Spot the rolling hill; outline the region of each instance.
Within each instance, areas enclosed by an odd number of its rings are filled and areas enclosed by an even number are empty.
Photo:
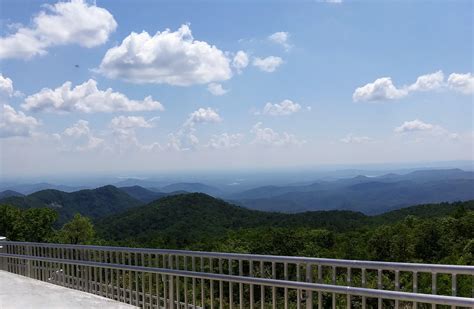
[[[26,196],[14,196],[0,199],[0,204],[8,204],[22,208],[37,207],[48,207],[53,208],[58,211],[59,216],[58,223],[61,224],[72,218],[75,213],[80,213],[93,219],[101,218],[107,215],[118,213],[126,209],[143,205],[142,202],[132,197],[123,191],[113,186],[105,186],[95,189],[88,189],[69,193],[51,189],[39,191]]]

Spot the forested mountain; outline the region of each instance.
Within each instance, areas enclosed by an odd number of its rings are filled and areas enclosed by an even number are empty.
[[[323,229],[332,233],[344,233],[368,227],[390,224],[404,219],[408,216],[415,216],[419,218],[427,218],[440,217],[453,213],[459,208],[466,210],[474,210],[474,201],[448,204],[449,203],[415,206],[377,216],[367,216],[359,212],[343,211],[320,211],[291,214],[255,211],[236,206],[204,194],[196,193],[165,197],[147,205],[128,210],[120,214],[109,216],[98,221],[97,226],[99,234],[102,238],[125,244],[129,243],[156,247],[208,249],[209,244],[215,245],[223,242],[219,241],[236,231],[255,229],[263,233],[267,229],[281,229],[294,232],[303,229]]]
[[[118,213],[126,209],[138,206],[144,204],[136,199],[119,189],[113,186],[105,186],[91,190],[87,189],[69,193],[57,190],[51,190],[51,189],[39,191],[26,196],[14,196],[0,199],[0,204],[6,204],[16,206],[22,208],[28,208],[47,207],[55,209],[59,215],[58,223],[61,224],[72,218],[75,213],[80,213],[93,219],[101,218],[107,215]]]
[[[271,213],[245,209],[201,193],[191,193],[182,195],[168,196],[144,206],[132,209],[122,213],[104,218],[97,223],[98,232],[107,239],[120,240],[138,240],[149,243],[153,242],[166,244],[170,246],[182,247],[188,244],[201,241],[224,234],[227,230],[254,227],[270,226],[277,227],[322,227],[333,230],[347,230],[359,226],[364,223],[365,216],[360,213],[343,211],[317,212],[295,214]]]
[[[22,196],[24,195],[20,193],[12,190],[6,190],[1,192],[0,193],[0,199],[9,197]]]

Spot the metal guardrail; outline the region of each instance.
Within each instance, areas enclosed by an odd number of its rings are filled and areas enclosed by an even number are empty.
[[[33,278],[107,297],[144,308],[339,308],[383,308],[411,308],[441,305],[474,308],[474,266],[417,264],[343,260],[297,257],[274,256],[117,247],[69,245],[41,243],[0,242],[4,252],[0,252],[1,269]],[[450,285],[451,295],[439,295],[438,283],[446,285],[447,281]],[[469,288],[469,295],[459,295],[467,291],[458,291],[458,281]]]

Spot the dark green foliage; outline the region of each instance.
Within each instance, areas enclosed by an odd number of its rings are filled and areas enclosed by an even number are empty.
[[[75,244],[87,244],[91,242],[95,234],[94,228],[92,223],[90,219],[79,214],[75,214],[73,218],[70,222],[66,223],[59,232],[59,237],[60,241],[64,243]]]
[[[71,219],[72,219],[75,213],[80,213],[93,219],[102,217],[122,211],[129,208],[138,206],[143,203],[138,201],[119,189],[113,186],[105,186],[91,190],[82,190],[69,193],[52,189],[39,191],[24,197],[10,197],[0,200],[0,204],[7,204],[16,206],[22,208],[31,208],[48,207],[56,210],[59,215],[58,224],[61,225]]]
[[[117,241],[138,241],[143,244],[176,248],[182,248],[196,243],[205,242],[209,239],[216,237],[223,237],[230,230],[236,230],[244,228],[271,227],[300,228],[298,227],[324,228],[343,231],[362,225],[366,218],[363,214],[345,211],[317,212],[302,213],[293,215],[278,213],[261,212],[239,207],[201,193],[193,193],[166,197],[147,205],[130,210],[123,213],[102,219],[98,223],[98,232],[105,238]]]
[[[44,242],[54,235],[53,225],[57,218],[57,213],[53,210],[46,208],[34,208],[23,210],[10,206],[4,205],[0,205],[0,235],[6,237],[11,240],[23,241]]]

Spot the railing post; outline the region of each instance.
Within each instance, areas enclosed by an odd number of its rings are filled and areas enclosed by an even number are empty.
[[[32,276],[32,270],[31,272],[32,268],[31,265],[32,261],[28,259],[26,262],[27,270],[28,271],[26,273],[29,278],[33,277]],[[27,255],[31,256],[32,254],[31,250],[32,248],[31,246],[27,246]]]
[[[6,271],[7,269],[6,264],[7,266],[6,259],[7,258],[1,257],[0,257],[0,270],[2,270]],[[0,245],[0,253],[6,253],[6,246],[4,245]],[[6,237],[0,236],[0,242],[2,242],[6,241]]]
[[[308,309],[312,309],[313,307],[313,298],[312,291],[308,290],[306,292],[306,308]],[[312,282],[312,265],[309,263],[307,263],[306,266],[306,281],[310,283]]]

